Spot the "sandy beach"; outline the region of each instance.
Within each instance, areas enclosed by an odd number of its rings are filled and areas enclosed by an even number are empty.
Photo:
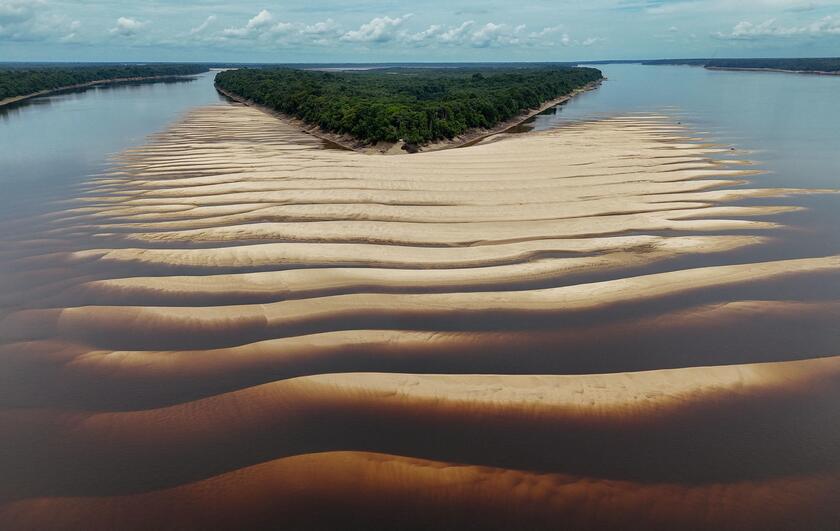
[[[707,529],[736,530],[831,529],[837,522],[833,501],[840,498],[840,331],[840,255],[762,259],[761,250],[774,245],[802,198],[834,190],[761,187],[761,170],[749,161],[714,158],[728,151],[661,114],[634,114],[572,124],[547,132],[498,135],[469,147],[389,157],[325,148],[319,139],[248,105],[223,104],[195,109],[166,130],[118,156],[112,168],[79,187],[75,198],[9,232],[0,260],[9,265],[0,305],[0,529],[250,529],[283,522],[290,529],[557,529],[558,522],[573,529]]]

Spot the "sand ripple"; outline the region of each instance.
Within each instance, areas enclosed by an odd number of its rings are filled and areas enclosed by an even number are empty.
[[[774,256],[776,242],[790,237],[787,215],[799,211],[797,196],[831,191],[761,188],[760,173],[747,161],[723,160],[725,151],[659,115],[634,115],[572,125],[550,132],[498,138],[471,148],[401,156],[373,156],[334,150],[255,110],[235,104],[197,109],[146,144],[122,153],[111,172],[91,178],[71,200],[40,216],[15,222],[0,253],[0,529],[556,529],[559,522],[573,529],[836,529],[840,493],[840,281],[840,256]]]

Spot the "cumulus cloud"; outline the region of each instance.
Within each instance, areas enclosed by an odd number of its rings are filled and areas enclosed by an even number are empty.
[[[397,34],[396,39],[404,43],[420,46],[426,46],[435,45],[445,47],[454,47],[467,46],[477,48],[485,48],[505,46],[518,46],[523,47],[546,46],[550,47],[558,45],[553,38],[555,34],[559,34],[559,45],[566,46],[589,46],[604,40],[596,37],[591,37],[581,41],[574,39],[567,33],[562,33],[562,26],[545,27],[539,30],[531,31],[524,24],[516,25],[501,23],[489,22],[479,26],[472,19],[453,26],[433,25],[429,26],[424,30],[416,33],[402,32]]]
[[[233,37],[245,37],[252,34],[261,32],[270,27],[274,19],[273,15],[267,10],[263,9],[256,15],[247,22],[245,26],[241,27],[228,28],[223,31],[223,35]]]
[[[342,41],[352,42],[373,43],[382,43],[391,41],[397,39],[400,34],[399,29],[413,14],[408,14],[401,17],[393,18],[387,16],[375,18],[359,27],[359,29],[346,32],[341,38]]]
[[[435,38],[439,37],[445,28],[441,25],[430,25],[426,30],[414,33],[404,33],[403,40],[408,43],[421,44],[426,44],[430,42]]]
[[[109,30],[109,34],[126,37],[130,37],[135,35],[149,23],[145,22],[142,22],[129,17],[119,17],[114,27]]]
[[[486,24],[473,33],[471,37],[471,41],[474,46],[482,48],[502,44],[514,44],[518,43],[515,30],[511,30],[506,24],[496,24],[491,22]]]
[[[492,21],[479,25],[472,19],[454,25],[432,24],[422,28],[410,28],[409,24],[415,15],[409,14],[398,16],[378,16],[354,29],[344,28],[333,19],[310,23],[279,21],[269,10],[262,10],[241,26],[227,28],[215,33],[208,32],[208,28],[215,20],[214,16],[209,18],[189,32],[190,37],[208,42],[221,43],[235,41],[250,42],[264,46],[281,45],[305,46],[309,45],[326,46],[341,43],[356,44],[366,47],[378,46],[390,43],[416,47],[461,47],[484,48],[507,46],[557,46],[553,35],[561,33],[561,26],[552,26],[530,31],[524,24],[516,25]],[[559,38],[562,46],[589,46],[603,40],[595,37],[577,41],[566,33]]]
[[[315,35],[320,31],[326,31],[333,22],[329,21],[308,26],[301,23],[294,23],[276,20],[273,14],[267,10],[262,10],[247,22],[245,26],[224,29],[221,35],[223,40],[228,38],[241,39],[256,39],[265,43],[269,43],[276,40],[291,37],[298,37],[305,34]]]
[[[318,22],[314,24],[303,26],[301,33],[308,35],[316,35],[320,36],[329,35],[334,35],[340,32],[340,26],[332,19],[327,19],[326,21]]]
[[[779,24],[774,18],[757,24],[749,21],[742,21],[735,25],[730,32],[718,32],[713,35],[719,39],[732,40],[752,40],[774,38],[809,37],[840,36],[840,17],[827,16],[809,24],[794,26],[787,26]]]
[[[255,29],[264,28],[270,25],[274,19],[273,15],[267,10],[263,9],[254,17],[249,20],[246,26],[246,29],[251,30]]]
[[[473,20],[468,20],[457,26],[452,27],[440,34],[438,39],[441,43],[448,44],[460,44],[469,38],[470,32],[475,23]]]

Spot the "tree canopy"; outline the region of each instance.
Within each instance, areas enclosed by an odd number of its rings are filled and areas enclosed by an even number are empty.
[[[456,137],[473,128],[489,128],[514,117],[526,109],[534,108],[549,100],[565,95],[603,77],[598,69],[546,66],[513,68],[397,68],[366,71],[340,72],[309,71],[287,68],[233,70],[219,73],[216,78],[216,85],[225,91],[320,127],[325,131],[351,135],[364,143],[395,142],[401,139],[410,144],[420,144]]]
[[[96,81],[128,78],[181,76],[196,74],[208,71],[208,66],[183,64],[159,64],[157,65],[123,65],[119,66],[105,65],[83,66],[51,66],[16,68],[10,67],[0,67],[0,100],[13,97],[26,95],[48,90],[53,90]]]
[[[742,59],[675,59],[643,61],[643,64],[653,65],[672,64],[703,66],[710,68],[735,68],[758,69],[769,69],[808,72],[840,72],[840,58],[746,58]]]

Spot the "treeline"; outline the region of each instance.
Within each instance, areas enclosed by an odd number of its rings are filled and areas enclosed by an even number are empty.
[[[10,67],[6,68],[0,67],[0,100],[50,90],[102,80],[144,77],[165,77],[198,74],[209,70],[207,66],[183,64],[162,64],[158,65],[88,66],[44,66],[25,68]]]
[[[401,139],[410,144],[420,144],[456,137],[473,128],[490,128],[544,102],[567,94],[601,78],[601,71],[590,68],[553,67],[424,69],[420,68],[398,68],[359,72],[323,72],[292,69],[244,69],[221,72],[216,76],[216,84],[221,89],[337,134],[348,134],[365,143],[395,142]]]
[[[811,72],[840,72],[840,58],[757,58],[755,59],[696,59],[643,61],[643,64],[653,65],[672,64],[703,66],[709,68],[731,68],[764,69]]]

